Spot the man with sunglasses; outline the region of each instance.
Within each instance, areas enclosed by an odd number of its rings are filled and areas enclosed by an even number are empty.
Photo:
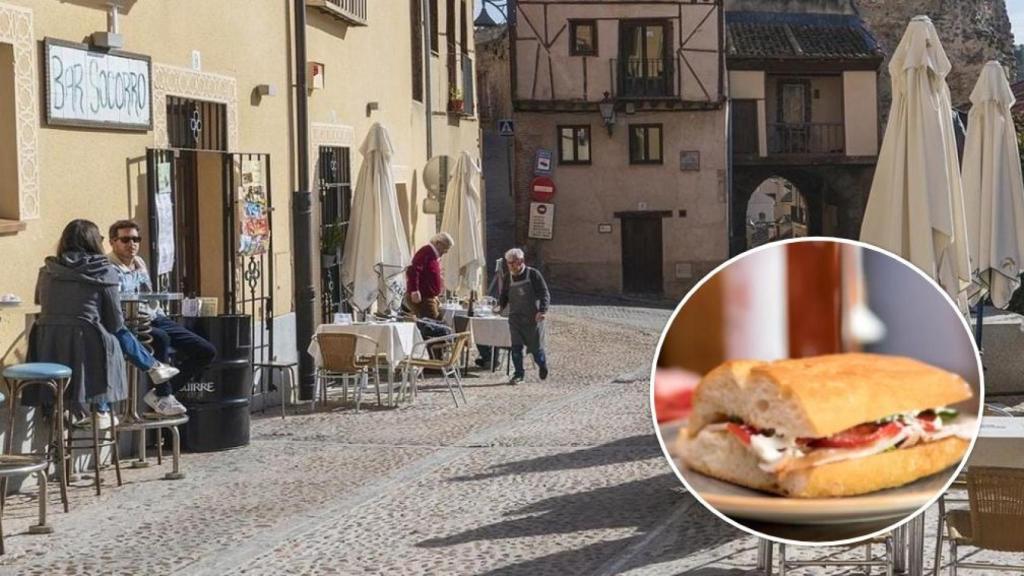
[[[211,343],[167,317],[160,307],[140,303],[139,313],[150,316],[153,355],[162,362],[169,363],[171,349],[175,351],[176,365],[180,370],[179,375],[170,381],[157,385],[144,396],[145,403],[159,415],[170,416],[182,414],[187,410],[173,395],[173,390],[179,389],[193,377],[200,373],[213,362],[216,356],[216,349]],[[108,256],[120,276],[120,292],[125,293],[153,292],[153,285],[144,260],[138,255],[141,239],[138,225],[130,220],[119,220],[110,226],[109,235],[112,251]]]

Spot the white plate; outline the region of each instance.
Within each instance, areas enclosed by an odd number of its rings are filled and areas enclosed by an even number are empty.
[[[754,490],[709,477],[688,467],[680,460],[677,450],[678,432],[686,422],[677,421],[661,425],[661,433],[669,452],[682,474],[695,492],[718,511],[730,517],[776,523],[822,525],[867,522],[889,519],[898,520],[911,514],[941,492],[956,468],[952,468],[903,486],[858,496],[814,499],[788,498]]]

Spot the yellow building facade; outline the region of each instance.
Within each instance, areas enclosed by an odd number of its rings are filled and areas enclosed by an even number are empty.
[[[159,215],[150,193],[168,184],[184,199],[176,206],[176,281],[186,280],[187,293],[218,298],[221,312],[246,289],[249,260],[241,255],[237,228],[245,218],[230,207],[254,181],[267,198],[272,244],[260,259],[259,291],[266,309],[257,311],[258,318],[274,319],[274,355],[295,357],[291,199],[297,183],[294,2],[235,0],[121,0],[115,13],[106,0],[0,0],[0,292],[18,295],[26,305],[0,310],[0,365],[23,359],[25,315],[31,312],[37,272],[46,256],[54,254],[61,230],[73,218],[93,219],[104,233],[114,220],[133,217],[142,227],[144,257],[155,270],[158,258],[147,249]],[[464,150],[479,159],[478,125],[472,110],[472,0],[367,1],[306,0],[307,73],[317,86],[308,92],[310,181],[314,198],[321,197],[321,148],[330,147],[348,154],[349,185],[353,190],[362,159],[357,148],[374,121],[388,128],[396,150],[398,192],[414,246],[425,242],[437,227],[421,176],[429,155],[455,155]],[[420,28],[437,19],[438,50],[427,57],[413,45],[428,38]],[[142,120],[108,108],[119,106],[149,102],[148,116]],[[73,71],[56,80],[58,66],[73,70],[72,62],[83,63],[84,77],[76,79]],[[454,79],[448,74],[450,36],[457,37]],[[416,81],[432,99],[433,111],[413,92]],[[82,109],[54,111],[55,102],[68,106],[80,97]],[[313,239],[319,239],[319,202],[314,205]],[[124,44],[109,52],[103,45],[119,38]],[[469,20],[462,33],[461,13]],[[461,95],[462,106],[448,104]]]

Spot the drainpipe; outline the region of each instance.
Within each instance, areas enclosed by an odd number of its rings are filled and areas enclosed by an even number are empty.
[[[316,295],[313,280],[312,257],[312,212],[309,169],[308,98],[306,72],[306,35],[305,0],[293,0],[295,47],[297,164],[298,188],[292,195],[293,286],[296,314],[296,337],[299,365],[299,400],[309,400],[313,399],[315,369],[313,360],[306,349],[314,334],[315,302]]]
[[[430,15],[430,0],[421,0],[421,27],[424,32],[422,36],[423,40],[424,63],[425,95],[424,99],[426,122],[426,154],[428,162],[433,156],[432,121],[432,87],[431,74],[432,54],[431,49],[432,29]]]

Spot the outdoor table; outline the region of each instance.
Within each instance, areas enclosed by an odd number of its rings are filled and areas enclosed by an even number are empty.
[[[182,479],[185,475],[179,471],[180,449],[180,435],[178,426],[188,422],[187,414],[172,417],[146,418],[140,415],[138,409],[140,395],[139,382],[139,370],[127,363],[128,392],[124,414],[121,422],[117,427],[118,432],[136,432],[138,458],[130,464],[133,468],[147,467],[145,439],[145,432],[149,429],[170,429],[172,436],[172,471],[164,475],[168,479]],[[183,300],[182,293],[132,293],[120,295],[120,300],[125,316],[125,323],[132,330],[147,349],[152,352],[149,321],[138,313],[142,302],[154,302],[165,303]]]
[[[326,333],[347,333],[367,336],[377,341],[377,350],[371,350],[368,344],[362,341],[357,343],[356,353],[362,355],[384,354],[388,365],[388,403],[393,406],[394,370],[401,362],[412,355],[414,346],[422,339],[414,322],[391,322],[387,323],[320,324],[317,329],[317,334]],[[313,338],[307,350],[317,366],[323,363],[317,339]]]
[[[1024,468],[1024,418],[986,416],[981,419],[981,426],[978,437],[967,463],[968,468],[972,465]],[[923,572],[924,514],[920,514],[904,526],[909,544],[906,567],[908,576],[921,576]]]
[[[508,319],[502,316],[475,316],[470,319],[470,329],[474,344],[480,346],[487,346],[491,348],[491,370],[494,371],[495,350],[502,348],[511,349],[511,337]]]

